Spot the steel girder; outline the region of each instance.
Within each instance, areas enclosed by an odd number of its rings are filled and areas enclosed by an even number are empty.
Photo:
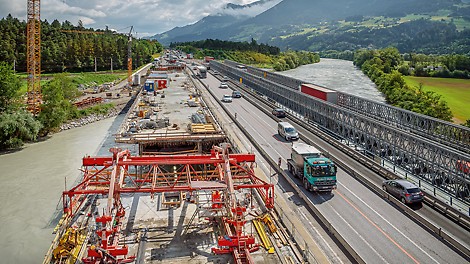
[[[218,169],[218,164],[224,163],[224,160],[213,153],[209,155],[139,156],[129,156],[124,159],[116,160],[116,157],[83,157],[83,179],[75,186],[69,190],[63,192],[64,212],[72,216],[83,201],[82,195],[97,194],[107,195],[112,181],[111,175],[113,170],[118,169],[123,172],[123,185],[119,189],[119,193],[150,193],[190,191],[201,189],[216,189],[220,187],[209,184],[196,187],[190,183],[197,181],[208,182],[213,181],[218,182],[223,180]],[[251,188],[256,189],[265,202],[268,208],[272,208],[274,204],[274,185],[267,183],[256,177],[253,171],[255,159],[255,154],[231,154],[229,161],[233,178],[235,190]]]
[[[465,152],[470,152],[470,128],[465,127],[400,108],[382,103],[376,102],[368,99],[337,91],[338,99],[338,105],[345,108],[358,112],[372,118],[408,131]],[[266,71],[255,67],[247,66],[248,72],[256,76],[262,77],[295,90],[299,90],[300,85],[305,82],[300,80],[286,76]],[[225,59],[225,64],[235,67],[240,63],[233,62]]]
[[[211,66],[223,73],[235,79],[242,78],[244,83],[257,92],[304,116],[309,122],[313,122],[337,137],[347,140],[363,147],[366,152],[380,157],[410,172],[433,185],[454,194],[457,198],[465,196],[467,201],[470,187],[470,176],[469,172],[462,171],[457,165],[459,161],[470,161],[470,154],[452,149],[445,146],[377,121],[369,117],[307,95],[264,78],[241,71],[234,67],[217,62],[211,61]]]

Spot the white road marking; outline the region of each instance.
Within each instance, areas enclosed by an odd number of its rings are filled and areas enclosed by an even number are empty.
[[[396,231],[399,233],[409,241],[427,256],[436,263],[440,263],[438,261],[431,256],[424,250],[419,246],[411,239],[408,237],[403,233],[396,227],[386,219],[379,213],[371,207],[359,197],[348,188],[344,185],[341,186],[348,191],[360,201],[377,215],[388,224]]]
[[[360,235],[337,211],[330,205],[329,205],[330,207],[339,218],[355,233],[370,249],[382,260],[382,263],[390,263],[386,261],[383,256],[376,251],[373,246],[366,241],[363,236]],[[326,201],[322,196],[321,198],[325,203]]]

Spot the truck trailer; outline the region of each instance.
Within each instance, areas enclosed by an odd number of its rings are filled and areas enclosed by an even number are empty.
[[[296,177],[302,180],[304,188],[310,191],[328,191],[330,192],[336,188],[336,175],[337,167],[330,159],[323,157],[320,151],[313,146],[303,143],[293,143],[291,153],[291,158],[287,160],[288,171]]]
[[[312,84],[301,84],[301,92],[325,101],[335,104],[337,104],[337,92],[333,90],[328,89],[324,87],[319,86]]]
[[[206,78],[207,76],[207,68],[203,66],[197,66],[197,74],[202,80],[202,78]]]
[[[204,62],[208,63],[212,60],[214,60],[214,57],[209,56],[205,56],[204,58]]]

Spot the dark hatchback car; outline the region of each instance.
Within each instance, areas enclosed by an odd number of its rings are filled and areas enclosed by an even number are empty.
[[[272,114],[277,117],[280,118],[286,117],[286,113],[284,109],[278,108],[276,108],[272,110]]]
[[[242,96],[241,92],[239,91],[233,91],[232,93],[232,97],[235,98],[241,98]]]
[[[404,204],[418,203],[422,202],[424,198],[424,194],[419,187],[408,181],[404,180],[385,180],[382,185],[383,190],[388,192],[397,198],[401,200]]]

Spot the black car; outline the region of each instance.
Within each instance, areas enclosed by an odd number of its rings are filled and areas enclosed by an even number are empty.
[[[424,198],[424,194],[420,188],[407,180],[403,180],[399,179],[400,180],[387,180],[383,182],[382,187],[384,191],[388,192],[406,204],[414,203],[418,203],[422,202]]]
[[[278,108],[276,108],[272,110],[272,114],[277,117],[280,118],[286,117],[286,113],[284,109]]]
[[[232,97],[235,98],[241,98],[242,96],[241,92],[239,91],[233,91],[232,93]]]

